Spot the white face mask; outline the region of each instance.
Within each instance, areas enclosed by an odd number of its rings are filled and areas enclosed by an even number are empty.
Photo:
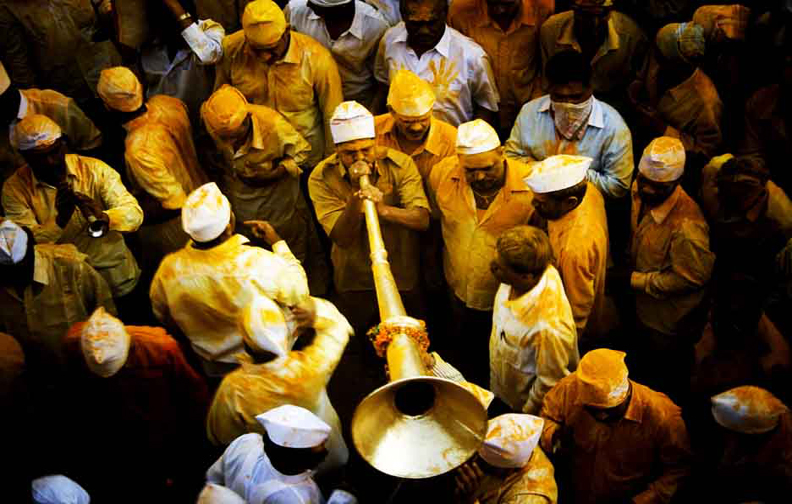
[[[586,101],[576,104],[551,101],[551,107],[554,113],[554,120],[556,128],[561,135],[567,140],[578,140],[581,138],[591,112],[593,103],[593,94]]]

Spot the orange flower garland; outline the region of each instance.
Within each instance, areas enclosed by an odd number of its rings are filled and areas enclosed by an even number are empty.
[[[367,334],[373,345],[378,356],[382,358],[386,357],[387,348],[395,335],[402,333],[407,335],[415,341],[424,354],[427,353],[430,342],[424,321],[419,320],[420,327],[418,328],[392,324],[379,324],[369,330]]]

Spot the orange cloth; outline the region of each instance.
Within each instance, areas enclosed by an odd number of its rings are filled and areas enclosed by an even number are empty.
[[[539,29],[542,24],[555,10],[555,0],[522,0],[521,11],[508,29],[504,32],[498,24],[489,17],[486,0],[454,0],[449,10],[448,20],[450,25],[479,44],[490,57],[500,97],[499,109],[500,129],[506,131],[510,130],[522,105],[532,99],[541,96],[541,59],[539,39]]]
[[[683,478],[688,474],[691,455],[687,431],[679,408],[667,396],[631,381],[632,395],[624,417],[612,423],[599,422],[586,412],[581,397],[581,384],[574,374],[561,380],[545,397],[541,415],[546,420],[541,442],[541,447],[550,453],[555,441],[559,441],[573,472],[570,481],[574,483],[575,504],[631,501],[637,504],[657,504],[670,502]]]
[[[603,335],[608,324],[605,308],[605,279],[609,254],[608,229],[603,196],[590,181],[585,195],[579,206],[556,221],[548,221],[548,235],[556,257],[558,270],[564,283],[565,291],[573,312],[579,340],[594,338]]]
[[[155,95],[146,102],[147,112],[123,125],[127,132],[125,143],[125,158],[128,176],[132,184],[160,202],[167,209],[180,209],[188,194],[208,180],[199,165],[192,137],[192,131],[187,109],[182,100],[164,95]]]
[[[534,211],[532,204],[533,195],[523,181],[528,173],[528,168],[520,162],[503,158],[506,165],[505,184],[490,205],[483,213],[483,218],[479,218],[473,193],[468,184],[457,156],[451,156],[438,163],[432,170],[429,177],[429,192],[435,208],[439,211],[444,245],[443,260],[446,280],[456,296],[470,308],[484,311],[492,309],[499,283],[490,271],[490,263],[497,257],[496,242],[501,233],[517,225],[529,223]]]
[[[224,57],[216,67],[215,90],[225,83],[233,85],[244,94],[249,103],[267,106],[280,112],[310,144],[312,149],[308,161],[308,166],[313,166],[334,152],[334,144],[329,128],[329,122],[335,108],[343,101],[342,86],[337,66],[328,50],[309,36],[291,31],[289,48],[281,60],[270,65],[264,64],[254,56],[248,48],[243,30],[239,31],[223,39]]]

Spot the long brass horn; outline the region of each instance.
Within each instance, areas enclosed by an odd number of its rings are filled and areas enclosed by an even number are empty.
[[[387,347],[386,355],[390,378],[388,383],[369,394],[356,408],[352,421],[353,442],[360,455],[373,467],[386,474],[400,478],[419,479],[440,475],[457,467],[470,458],[481,445],[487,430],[487,411],[471,392],[453,381],[429,375],[417,343],[408,333],[422,327],[417,320],[407,316],[388,262],[375,203],[365,199],[363,206],[371,254],[371,259],[381,323],[393,337]],[[360,177],[360,187],[364,188],[370,185],[368,175]]]

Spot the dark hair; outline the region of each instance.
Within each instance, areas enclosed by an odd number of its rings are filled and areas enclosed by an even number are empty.
[[[769,172],[763,160],[755,156],[741,156],[727,160],[722,166],[718,176],[720,178],[730,178],[739,175],[746,175],[757,178],[764,183],[770,178]]]
[[[561,85],[573,82],[582,82],[585,87],[590,86],[591,74],[591,65],[580,52],[572,50],[565,50],[552,56],[546,64],[545,71],[548,80],[551,85]]]
[[[411,4],[431,3],[436,4],[436,8],[439,6],[444,12],[448,13],[448,4],[447,0],[399,0],[399,8],[400,12],[404,13],[406,11],[406,7]]]

